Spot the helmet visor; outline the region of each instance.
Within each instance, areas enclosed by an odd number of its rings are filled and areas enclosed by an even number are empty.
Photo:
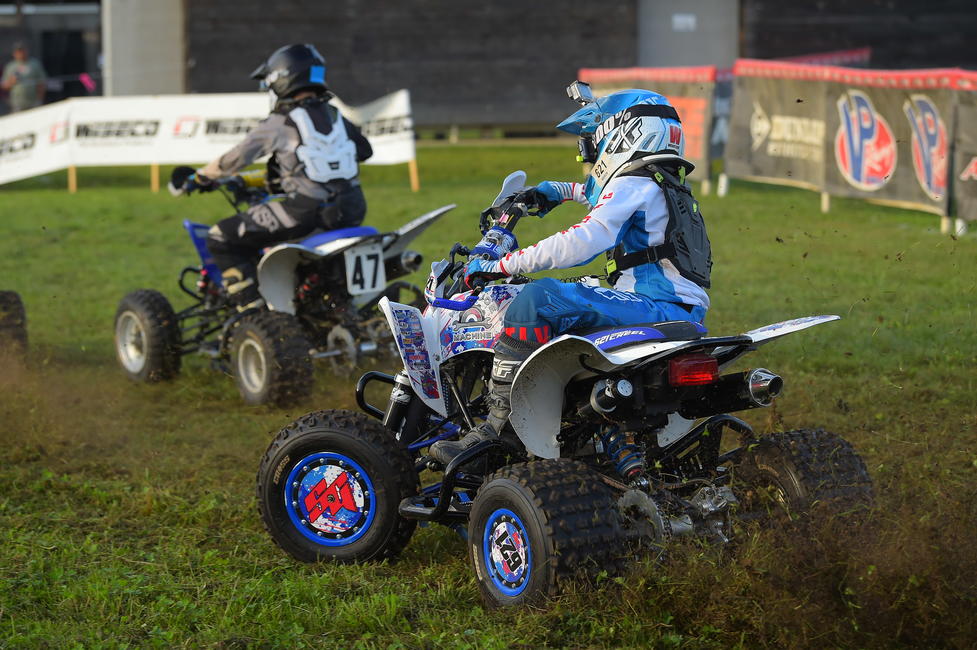
[[[557,125],[557,129],[577,135],[592,134],[596,131],[598,126],[609,117],[638,104],[668,104],[667,98],[655,92],[639,89],[630,89],[616,92],[599,98],[585,105]]]
[[[266,62],[261,64],[251,73],[250,78],[256,80],[262,80],[266,77],[269,72],[269,69]]]

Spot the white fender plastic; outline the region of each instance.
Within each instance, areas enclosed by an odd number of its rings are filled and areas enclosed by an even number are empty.
[[[618,352],[604,352],[586,338],[564,334],[537,350],[522,364],[513,381],[510,420],[516,433],[530,452],[541,458],[559,458],[560,448],[557,438],[560,428],[565,387],[573,378],[583,378],[594,374],[579,363],[582,354],[588,366],[604,371],[663,355],[681,346],[688,345],[690,341],[673,341],[632,345]]]
[[[295,272],[296,267],[302,259],[314,259],[327,256],[349,247],[365,239],[364,237],[353,237],[334,240],[315,248],[306,247],[299,244],[288,243],[275,246],[264,255],[258,264],[258,273],[259,291],[271,310],[294,314],[295,308],[293,300],[298,279]]]
[[[603,352],[589,340],[578,336],[563,335],[537,350],[522,364],[513,381],[511,422],[515,431],[530,452],[542,458],[559,458],[560,449],[557,438],[560,428],[565,387],[572,380],[594,375],[581,365],[579,360],[583,354],[587,365],[602,372],[638,362],[647,362],[669,354],[680,348],[697,345],[697,340],[682,341],[652,342],[629,346],[617,352]],[[839,320],[840,316],[826,315],[800,318],[769,325],[746,333],[758,346],[780,337],[824,323]],[[671,414],[667,425],[659,434],[659,444],[669,444],[679,439],[691,429],[693,421]]]
[[[394,244],[385,251],[385,257],[389,258],[396,255],[400,255],[406,248],[408,244],[425,231],[430,226],[443,215],[456,207],[456,204],[448,204],[418,217],[394,231],[398,237]]]
[[[314,259],[333,255],[362,241],[366,237],[351,237],[333,240],[319,246],[312,248],[295,243],[284,243],[271,248],[261,259],[258,266],[259,290],[266,302],[272,310],[295,314],[294,297],[297,280],[295,269],[302,259]],[[384,251],[384,258],[388,259],[400,255],[413,240],[444,214],[454,208],[456,204],[449,204],[427,213],[405,224],[392,233],[382,235],[385,244],[388,237],[395,238],[394,243]],[[355,296],[354,305],[362,305],[374,299],[379,292]]]
[[[745,335],[751,337],[755,343],[762,344],[770,341],[776,338],[821,324],[828,322],[839,320],[841,317],[837,315],[822,315],[820,316],[810,316],[784,321],[746,332]]]

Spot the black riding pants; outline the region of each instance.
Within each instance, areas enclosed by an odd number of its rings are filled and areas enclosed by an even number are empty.
[[[207,246],[221,271],[236,267],[245,275],[253,275],[262,249],[285,241],[300,238],[320,228],[329,230],[359,225],[365,216],[366,204],[361,187],[342,181],[327,184],[327,188],[339,190],[334,192],[333,199],[325,203],[316,199],[302,195],[289,195],[284,201],[259,204],[219,222],[208,231]]]

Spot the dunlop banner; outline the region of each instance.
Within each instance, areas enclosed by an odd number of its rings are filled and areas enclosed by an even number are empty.
[[[580,69],[579,79],[591,84],[594,93],[597,97],[621,90],[632,88],[652,90],[666,96],[677,111],[682,122],[685,141],[685,155],[698,169],[699,178],[708,178],[710,166],[710,136],[712,132],[713,104],[716,70],[715,66],[697,67],[596,69]]]
[[[735,68],[733,103],[726,151],[725,170],[732,177],[805,187],[809,189],[820,189],[824,182],[825,156],[825,93],[823,84],[806,81],[754,76],[737,72]]]

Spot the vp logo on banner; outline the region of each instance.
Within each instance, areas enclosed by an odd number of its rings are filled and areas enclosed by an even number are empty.
[[[835,138],[835,155],[839,170],[849,184],[861,190],[876,191],[883,187],[892,176],[897,164],[897,155],[893,131],[883,116],[877,112],[868,96],[859,90],[850,89],[837,100],[840,119],[840,125]]]
[[[921,187],[932,200],[937,201],[945,196],[947,188],[948,144],[946,128],[933,101],[925,95],[912,95],[902,106],[912,129],[912,155],[915,174]]]

